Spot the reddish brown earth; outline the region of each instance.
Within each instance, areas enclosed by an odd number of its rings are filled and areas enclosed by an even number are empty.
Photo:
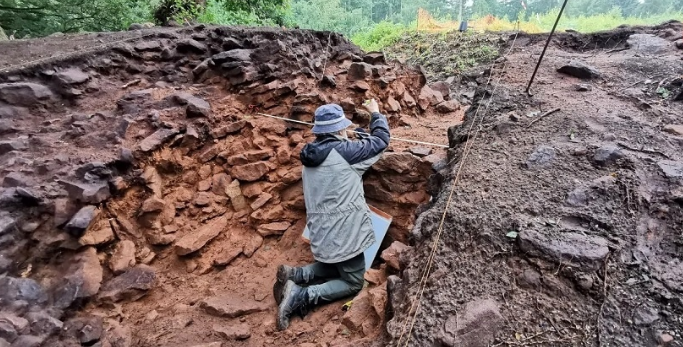
[[[449,129],[449,160],[455,163],[442,171],[447,182],[412,230],[413,251],[405,253],[406,268],[399,277],[389,277],[390,310],[396,313],[386,326],[392,346],[683,346],[683,245],[680,234],[683,229],[683,81],[682,38],[683,24],[673,22],[652,28],[626,28],[590,35],[561,33],[552,40],[532,89],[533,97],[523,93],[548,36],[522,34],[505,38],[504,56],[491,67],[492,85],[478,85],[473,106],[466,114],[464,125]],[[600,75],[582,79],[559,72],[573,60],[595,68]],[[432,270],[423,287],[421,280],[445,210],[444,229],[435,251]],[[482,67],[463,74],[460,85],[452,90],[470,89],[473,76],[490,76]],[[467,146],[472,146],[451,199],[452,183]],[[424,287],[417,316],[411,310]],[[467,134],[471,126],[480,130],[476,138]],[[539,118],[543,113],[558,108],[558,112]]]
[[[364,178],[368,202],[395,217],[382,248],[397,241],[385,255],[391,268],[379,257],[368,277],[369,286],[346,313],[339,302],[317,310],[282,333],[274,330],[276,306],[271,291],[277,264],[303,264],[313,260],[307,245],[300,237],[305,223],[299,151],[312,137],[308,127],[260,116],[264,113],[311,122],[314,109],[327,102],[338,102],[359,126],[367,125],[368,115],[355,108],[366,98],[378,98],[396,137],[445,144],[447,126],[460,123],[465,110],[455,101],[444,101],[441,93],[428,88],[422,71],[386,61],[381,54],[366,55],[338,35],[329,33],[198,26],[184,29],[157,29],[140,33],[95,34],[0,44],[13,51],[2,64],[6,71],[0,75],[0,102],[2,179],[1,253],[0,303],[8,318],[0,317],[5,331],[0,337],[19,346],[204,346],[298,346],[341,345],[362,339],[374,340],[381,336],[386,298],[386,276],[397,271],[397,249],[408,240],[418,206],[425,205],[438,187],[438,180],[429,180],[435,169],[446,165],[444,149],[394,141],[385,155]]]

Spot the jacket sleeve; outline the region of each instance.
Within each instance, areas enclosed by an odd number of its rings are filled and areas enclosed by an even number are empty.
[[[390,141],[390,133],[386,116],[376,112],[372,114],[370,126],[370,134],[361,140],[353,141],[345,141],[341,143],[335,148],[346,161],[355,168],[359,170],[366,170],[379,159],[380,155],[387,147]]]

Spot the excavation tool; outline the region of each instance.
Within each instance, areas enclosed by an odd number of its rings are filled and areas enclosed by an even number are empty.
[[[426,142],[407,139],[399,138],[392,136],[391,139],[393,141],[397,141],[416,144],[436,147],[445,148],[449,148],[449,145],[444,145]],[[295,123],[302,124],[310,126],[314,126],[313,123],[296,120],[278,116],[271,115],[263,113],[257,113],[252,114],[256,115],[272,118]],[[358,133],[362,132],[353,131],[351,132]]]
[[[351,307],[353,303],[353,300],[350,300],[343,304],[342,309],[344,311],[348,311]]]
[[[530,89],[545,54],[548,46],[555,31],[564,10],[568,1],[569,0],[564,0],[563,4],[557,17],[553,27],[549,35],[538,61],[531,78],[526,89],[526,93],[531,96]]]

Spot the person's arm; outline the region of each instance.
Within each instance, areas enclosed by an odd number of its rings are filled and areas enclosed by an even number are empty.
[[[388,147],[390,140],[390,132],[388,122],[385,116],[379,112],[376,102],[372,101],[375,103],[365,106],[371,111],[370,134],[357,141],[345,141],[338,145],[336,149],[345,160],[357,170],[363,172],[366,170],[380,158],[380,154]]]

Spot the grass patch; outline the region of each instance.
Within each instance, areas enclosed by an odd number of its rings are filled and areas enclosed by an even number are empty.
[[[417,22],[405,25],[384,21],[373,26],[369,29],[351,36],[351,41],[366,51],[382,51],[391,59],[397,59],[412,64],[423,66],[428,72],[430,79],[443,79],[479,65],[491,63],[500,55],[500,40],[496,32],[520,30],[529,33],[542,33],[550,30],[559,12],[559,8],[542,15],[530,15],[528,21],[516,21],[488,16],[474,19],[469,22],[471,29],[463,33],[456,30],[437,32],[417,31]],[[590,16],[563,16],[558,26],[559,31],[570,29],[585,33],[614,29],[622,25],[649,25],[660,24],[672,19],[683,20],[683,13],[677,12],[640,17],[623,17],[618,8],[606,13]],[[460,23],[445,21],[437,21],[442,28],[457,28]],[[525,18],[522,12],[519,17]]]
[[[613,29],[623,25],[635,26],[656,25],[663,23],[670,20],[676,20],[683,21],[683,13],[679,12],[673,12],[642,17],[623,17],[619,8],[615,8],[610,11],[605,13],[589,16],[569,16],[565,13],[558,24],[558,30],[562,31],[569,29],[584,33],[589,33]],[[520,21],[519,26],[520,30],[528,33],[541,33],[550,31],[559,13],[559,9],[555,9],[545,14],[532,14],[527,21]],[[518,24],[516,21],[505,18],[498,18],[491,16],[486,16],[469,21],[473,29],[479,31],[508,31],[517,30]]]
[[[490,63],[500,56],[500,45],[499,36],[491,34],[485,34],[470,32],[463,33],[455,31],[443,33],[427,33],[412,31],[407,31],[402,34],[395,43],[390,46],[385,47],[384,52],[391,59],[397,59],[412,64],[423,66],[428,72],[430,79],[443,79],[478,65]]]
[[[375,25],[370,29],[364,32],[359,32],[351,37],[351,41],[367,52],[372,51],[379,51],[394,44],[400,40],[403,35],[409,31],[409,27],[399,24],[384,21]]]

